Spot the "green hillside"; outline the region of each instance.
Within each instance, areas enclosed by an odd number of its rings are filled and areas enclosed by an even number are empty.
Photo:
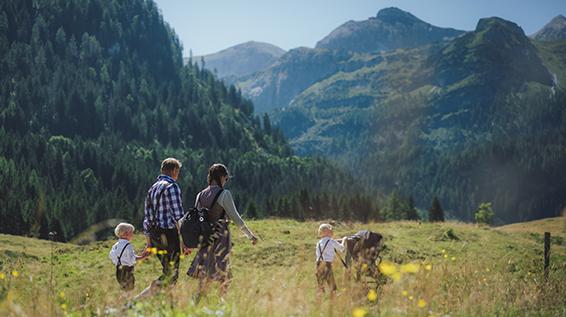
[[[566,314],[566,306],[563,299],[566,294],[566,235],[564,227],[555,232],[553,228],[563,226],[564,219],[555,218],[537,225],[533,233],[526,227],[524,231],[508,232],[499,228],[480,227],[457,222],[437,223],[398,222],[365,224],[341,222],[335,224],[335,237],[351,234],[361,229],[371,229],[384,234],[387,247],[382,260],[399,265],[413,263],[419,266],[418,273],[403,273],[399,281],[388,280],[377,293],[377,301],[371,302],[367,298],[368,289],[360,284],[347,282],[339,260],[334,263],[339,292],[334,300],[324,299],[319,302],[316,298],[316,282],[314,276],[314,248],[318,223],[309,221],[273,220],[250,221],[249,225],[262,238],[255,248],[238,232],[234,229],[235,245],[232,256],[234,280],[225,300],[220,302],[215,290],[199,304],[194,306],[190,299],[196,288],[195,282],[182,275],[179,283],[168,296],[157,296],[137,305],[126,313],[130,315],[152,315],[175,316],[191,314],[201,316],[219,315],[240,316],[311,316],[326,314],[349,317],[355,309],[363,309],[371,316],[445,316],[522,316],[526,315],[559,316]],[[112,240],[80,246],[0,234],[0,314],[4,316],[46,315],[52,308],[59,315],[81,316],[100,315],[121,307],[125,301],[114,279],[114,269],[107,257]],[[136,266],[136,292],[140,291],[158,272],[160,267],[156,258],[149,258]],[[543,282],[543,250],[541,226],[552,229],[551,265],[548,283]],[[143,238],[138,235],[133,239],[138,250],[143,244]],[[182,259],[182,270],[186,270],[191,260],[192,256]]]
[[[515,23],[498,18],[487,18],[479,21],[476,29],[446,43],[373,54],[373,59],[380,62],[348,71],[341,71],[313,84],[292,99],[291,104],[274,114],[275,120],[291,140],[291,144],[298,154],[330,156],[355,174],[362,166],[369,171],[366,175],[367,186],[384,193],[398,192],[401,196],[414,199],[416,206],[427,209],[433,197],[437,196],[453,218],[471,220],[480,202],[493,202],[498,224],[558,215],[566,202],[561,194],[566,188],[566,183],[553,179],[565,179],[561,168],[566,160],[564,138],[566,93],[563,87],[566,71],[564,56],[566,42],[539,42],[530,40]]]
[[[0,2],[0,190],[0,217],[9,220],[0,222],[0,233],[27,234],[46,238],[50,231],[56,231],[67,241],[93,224],[112,218],[123,218],[139,225],[143,214],[142,207],[146,192],[158,173],[160,161],[169,156],[177,157],[184,165],[180,180],[185,206],[193,205],[195,194],[205,186],[207,169],[212,163],[223,162],[235,176],[231,184],[239,209],[249,217],[278,216],[304,218],[310,199],[316,199],[325,209],[308,208],[315,215],[342,212],[358,190],[349,176],[325,160],[295,157],[280,130],[269,125],[269,117],[260,118],[254,114],[252,103],[233,86],[227,86],[212,73],[192,63],[183,66],[181,44],[153,1],[83,0],[61,1],[10,0]],[[374,200],[363,206],[378,218]],[[325,180],[321,175],[334,175]],[[358,216],[353,211],[347,216]],[[341,202],[330,201],[329,196]]]
[[[511,233],[520,232],[533,232],[540,233],[549,232],[555,236],[561,236],[563,237],[566,233],[566,217],[556,217],[554,218],[548,218],[537,220],[525,222],[517,223],[510,224],[498,227],[497,229],[502,231]]]

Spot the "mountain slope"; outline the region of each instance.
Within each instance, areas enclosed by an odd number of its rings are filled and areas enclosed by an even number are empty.
[[[143,203],[146,191],[159,172],[160,160],[173,155],[183,162],[180,182],[185,206],[191,206],[196,193],[205,186],[207,169],[214,162],[224,162],[237,177],[230,183],[240,210],[252,218],[273,214],[283,217],[320,216],[345,205],[350,197],[345,196],[342,204],[323,210],[311,208],[309,212],[298,208],[300,195],[319,199],[326,205],[328,198],[347,194],[354,181],[329,163],[319,159],[305,159],[292,156],[287,142],[278,129],[272,128],[253,114],[253,105],[233,87],[228,87],[211,73],[192,63],[182,66],[180,41],[163,19],[154,1],[136,0],[129,1],[75,0],[54,3],[48,0],[0,1],[0,187],[2,191],[0,198],[0,232],[47,237],[50,231],[57,231],[62,239],[70,239],[92,225],[110,218],[125,219],[139,227],[143,214]],[[327,174],[340,175],[340,182],[323,181],[313,175]],[[367,215],[376,209],[367,204]]]
[[[409,13],[393,7],[380,10],[376,16],[363,21],[350,21],[337,28],[316,44],[316,48],[321,48],[343,50],[347,50],[357,52],[366,52],[387,51],[399,48],[411,48],[456,37],[465,32],[449,28],[442,28],[434,26],[421,20]]]
[[[566,40],[566,17],[562,15],[559,15],[554,18],[541,29],[532,35],[530,36],[533,38],[540,41],[549,41]]]
[[[364,56],[355,56],[351,53],[322,49],[298,48],[289,51],[278,60],[274,65],[263,71],[240,79],[237,84],[244,94],[253,100],[257,112],[269,112],[274,109],[288,105],[292,99],[307,87],[339,71],[346,71],[369,65],[375,64],[378,60]]]
[[[563,105],[566,95],[561,85],[566,68],[563,56],[565,43],[532,44],[516,24],[498,18],[480,19],[475,31],[448,42],[420,48],[375,54],[381,62],[349,72],[337,73],[310,86],[292,100],[291,105],[276,115],[277,121],[287,135],[292,137],[292,146],[300,153],[329,155],[339,160],[353,172],[363,165],[368,171],[368,184],[384,190],[396,188],[407,196],[414,196],[418,207],[427,208],[431,198],[437,195],[454,216],[469,220],[481,201],[493,201],[499,223],[558,214],[566,202],[558,193],[566,188],[566,182],[555,183],[552,176],[566,160],[565,145],[561,136],[566,128]],[[555,149],[552,158],[543,159],[550,149]]]
[[[204,59],[206,68],[212,71],[217,70],[217,75],[221,78],[239,78],[265,69],[272,65],[275,61],[285,53],[283,49],[271,44],[252,41],[236,45],[215,53],[207,55],[194,57],[194,62],[199,62]]]
[[[291,50],[281,57],[274,65],[263,71],[238,79],[236,85],[242,89],[242,93],[253,101],[258,112],[269,112],[286,106],[300,93],[312,85],[340,72],[349,72],[381,62],[379,54],[369,54],[364,52],[375,50],[364,48],[367,43],[379,45],[383,44],[380,49],[393,49],[403,47],[412,47],[444,40],[463,33],[462,31],[448,30],[437,28],[419,20],[408,13],[394,8],[381,10],[377,18],[357,25],[356,29],[367,32],[379,37],[383,28],[387,28],[387,39],[357,37],[353,39],[351,43],[339,36],[335,41],[335,34],[319,43],[315,49],[299,48]],[[374,24],[379,25],[376,32]]]

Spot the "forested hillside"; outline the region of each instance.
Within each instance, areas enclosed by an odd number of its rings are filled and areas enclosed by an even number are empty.
[[[272,127],[267,116],[261,119],[254,115],[252,103],[233,87],[227,87],[212,74],[193,63],[183,66],[180,43],[152,0],[40,0],[10,0],[0,2],[0,204],[0,232],[46,237],[49,231],[58,231],[63,239],[69,239],[91,225],[108,218],[121,217],[140,226],[145,192],[157,175],[160,161],[167,156],[178,157],[184,164],[180,179],[185,206],[193,204],[195,193],[206,185],[206,170],[212,162],[225,162],[235,176],[231,185],[240,208],[249,217],[275,215],[301,218],[330,216],[374,218],[378,217],[375,201],[359,194],[352,179],[324,160],[295,158],[280,131]],[[364,213],[355,213],[353,208],[363,209]]]
[[[497,222],[507,222],[559,215],[565,205],[566,177],[562,168],[566,161],[566,95],[563,86],[566,81],[566,41],[543,42],[531,41],[515,23],[498,18],[480,19],[475,30],[449,42],[414,48],[374,54],[373,59],[381,62],[351,71],[339,72],[310,86],[298,95],[276,118],[298,152],[307,155],[317,153],[336,158],[352,171],[358,170],[360,165],[368,168],[367,187],[414,197],[417,206],[427,209],[433,196],[438,197],[451,216],[471,221],[480,202],[493,202]]]

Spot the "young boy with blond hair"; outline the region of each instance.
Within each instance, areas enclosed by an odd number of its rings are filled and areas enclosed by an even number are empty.
[[[137,260],[143,259],[147,256],[146,254],[136,255],[130,242],[133,237],[135,229],[134,226],[128,223],[121,223],[116,226],[114,233],[119,239],[113,246],[108,256],[116,267],[116,278],[122,290],[129,291],[133,289],[135,284],[134,269]]]
[[[324,292],[324,287],[327,283],[331,292],[334,293],[337,289],[332,269],[332,264],[336,251],[343,252],[345,248],[343,243],[347,239],[342,239],[342,244],[332,238],[333,236],[333,229],[331,225],[326,223],[319,225],[318,234],[321,239],[318,242],[316,248],[316,274],[319,291],[319,293]]]

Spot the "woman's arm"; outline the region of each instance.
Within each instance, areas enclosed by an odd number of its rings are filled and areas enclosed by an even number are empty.
[[[219,206],[222,206],[228,216],[242,231],[250,240],[257,240],[257,238],[246,225],[244,221],[237,210],[233,199],[230,190],[224,190],[218,199]]]

